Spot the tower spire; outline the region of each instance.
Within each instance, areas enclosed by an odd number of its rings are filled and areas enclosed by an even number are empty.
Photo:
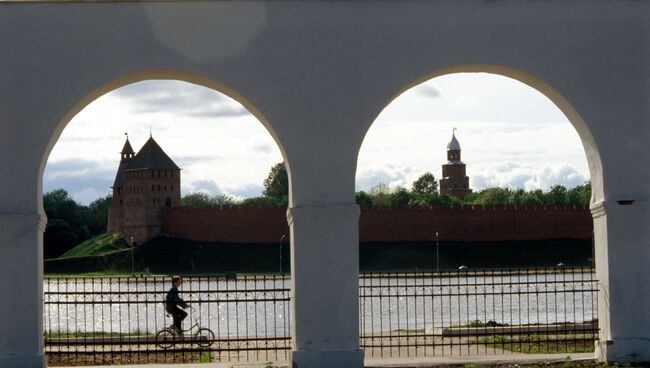
[[[466,166],[461,160],[461,148],[458,140],[455,136],[456,128],[454,127],[452,131],[452,137],[447,146],[447,163],[442,166],[442,178],[440,181],[440,195],[449,195],[463,198],[473,191],[469,188],[469,179],[466,173]]]
[[[128,132],[125,132],[126,140],[121,152],[121,159],[123,160],[132,158],[135,154],[135,153],[129,141],[128,136]]]

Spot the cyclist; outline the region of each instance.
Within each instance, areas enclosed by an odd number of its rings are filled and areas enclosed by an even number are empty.
[[[186,310],[190,305],[180,298],[178,289],[182,282],[181,276],[176,275],[171,278],[172,286],[166,296],[166,311],[172,316],[173,322],[171,328],[175,329],[178,334],[182,336],[182,329],[181,325],[182,321],[186,318],[188,314],[183,310],[179,306]]]

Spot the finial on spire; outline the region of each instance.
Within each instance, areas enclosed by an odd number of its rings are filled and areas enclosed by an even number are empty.
[[[451,150],[457,151],[461,150],[460,145],[456,137],[455,136],[455,132],[457,129],[458,128],[454,127],[453,126],[452,137],[450,141],[447,146],[447,151]]]
[[[123,133],[125,134],[127,141],[128,139],[128,132]]]
[[[152,138],[152,129],[150,129],[150,138]]]

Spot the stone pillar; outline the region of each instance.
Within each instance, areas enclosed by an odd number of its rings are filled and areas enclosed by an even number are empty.
[[[34,213],[0,213],[0,275],[2,295],[0,299],[0,367],[7,368],[35,368],[45,367],[43,335],[43,258],[42,235],[46,224],[45,216]]]
[[[650,208],[648,200],[622,200],[608,200],[592,205],[592,212],[594,217],[596,270],[600,285],[598,299],[599,339],[596,344],[596,356],[598,360],[612,362],[650,362],[650,319],[647,315],[650,311],[650,238]]]
[[[327,206],[302,206],[289,208],[287,215],[291,233],[292,281],[292,336],[294,349],[291,355],[293,368],[307,368],[344,367],[348,368],[363,367],[364,352],[359,348],[358,267],[358,224],[360,211],[358,205],[329,205]]]

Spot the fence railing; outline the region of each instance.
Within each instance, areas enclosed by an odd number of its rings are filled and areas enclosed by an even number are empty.
[[[287,361],[291,347],[290,278],[283,276],[254,276],[222,277],[186,277],[180,289],[182,297],[193,306],[182,326],[192,329],[179,336],[167,334],[171,320],[165,315],[164,298],[170,286],[169,277],[49,277],[44,280],[45,342],[49,365],[85,365],[169,362],[248,362]],[[368,357],[391,357],[498,354],[591,351],[597,336],[597,282],[592,269],[536,269],[532,270],[477,270],[434,273],[367,273],[361,275],[359,281],[361,345]]]
[[[170,362],[249,361],[287,361],[290,348],[290,279],[280,276],[240,276],[235,278],[217,277],[185,277],[180,288],[181,297],[190,304],[189,315],[182,324],[184,328],[193,328],[179,336],[166,336],[158,333],[168,328],[172,322],[165,310],[164,297],[171,286],[170,277],[82,277],[46,278],[44,282],[44,321],[46,353],[50,365],[86,365]],[[199,328],[208,328],[213,333],[198,332]]]
[[[506,354],[513,353],[564,353],[593,351],[594,341],[597,337],[597,296],[598,284],[592,269],[531,269],[527,270],[478,270],[434,273],[363,274],[360,280],[360,312],[361,344],[367,356],[374,357]]]

